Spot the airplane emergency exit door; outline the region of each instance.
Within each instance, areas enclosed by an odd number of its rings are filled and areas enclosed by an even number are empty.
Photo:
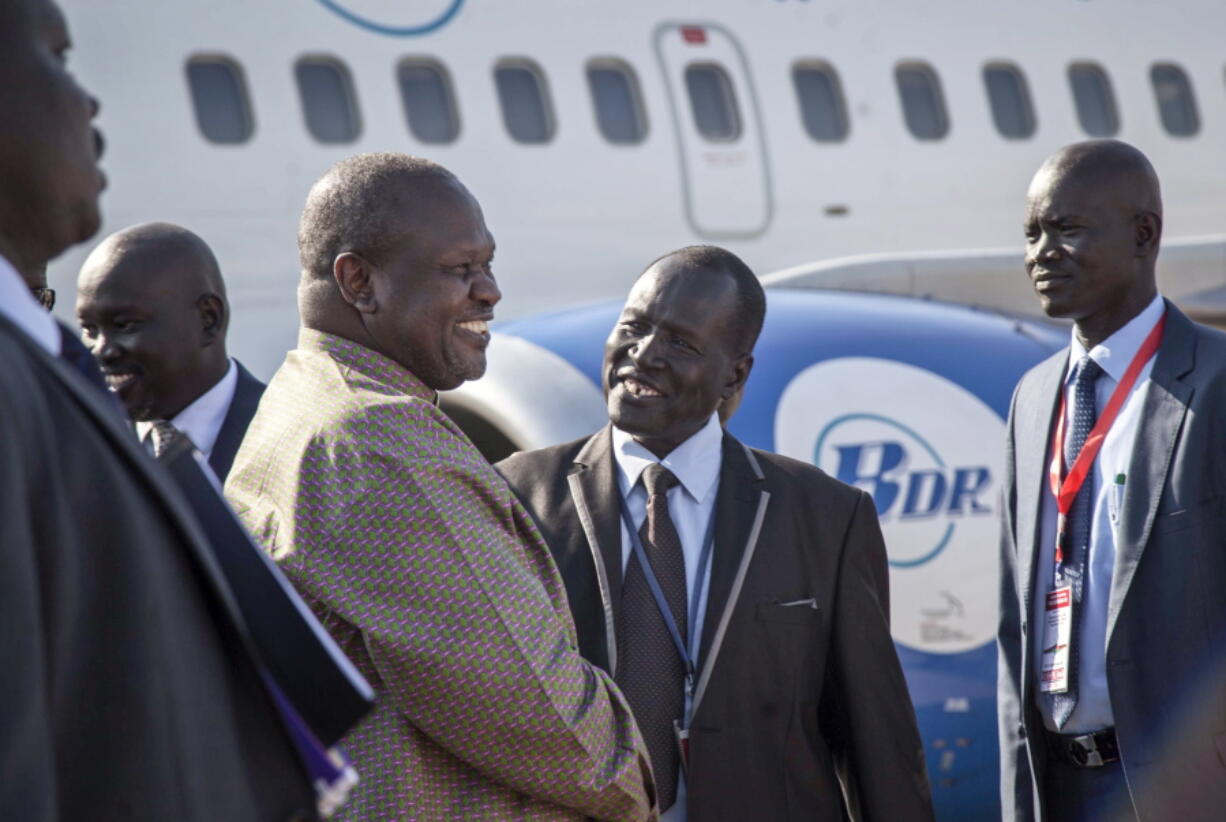
[[[730,33],[716,25],[668,23],[660,25],[655,32],[655,47],[668,91],[683,175],[686,214],[695,233],[714,240],[757,237],[769,226],[772,210],[769,172],[758,104],[742,49]]]

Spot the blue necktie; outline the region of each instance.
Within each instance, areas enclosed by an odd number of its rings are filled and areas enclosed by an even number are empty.
[[[1074,711],[1077,701],[1078,656],[1080,640],[1079,631],[1087,572],[1094,502],[1094,473],[1091,469],[1073,503],[1067,519],[1068,542],[1062,580],[1057,580],[1057,585],[1067,581],[1071,586],[1073,602],[1069,657],[1069,686],[1067,692],[1047,694],[1048,704],[1056,728],[1062,728]],[[1096,394],[1095,383],[1104,371],[1088,354],[1079,361],[1075,374],[1073,413],[1064,448],[1064,458],[1066,470],[1070,469],[1085,442],[1097,419]]]

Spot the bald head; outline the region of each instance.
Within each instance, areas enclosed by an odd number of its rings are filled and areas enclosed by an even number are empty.
[[[1155,270],[1162,229],[1162,210],[1159,180],[1149,160],[1136,148],[1116,140],[1097,140],[1068,145],[1046,160],[1035,175],[1028,190],[1025,223],[1027,243],[1026,266],[1044,311],[1050,316],[1073,319],[1079,338],[1089,348],[1106,339],[1146,307],[1157,296]]]
[[[1122,204],[1134,213],[1150,212],[1161,218],[1162,206],[1159,180],[1155,171],[1147,157],[1135,147],[1121,141],[1107,139],[1086,141],[1065,146],[1047,159],[1036,174],[1031,186],[1049,187],[1056,184],[1081,186],[1118,195]]]
[[[217,261],[208,245],[192,231],[167,223],[146,223],[122,230],[106,238],[89,254],[78,277],[77,312],[86,345],[91,348],[108,380],[135,419],[171,419],[220,380],[230,366],[224,341],[229,315],[224,284]]]
[[[107,237],[90,253],[79,274],[78,289],[94,288],[113,282],[139,281],[144,282],[155,279],[170,279],[182,290],[196,294],[213,294],[225,301],[225,286],[216,258],[207,244],[196,234],[183,227],[163,222],[150,222],[126,228]]]

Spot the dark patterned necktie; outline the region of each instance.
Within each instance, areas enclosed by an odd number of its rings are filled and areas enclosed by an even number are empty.
[[[150,438],[154,457],[159,459],[165,455],[175,443],[182,439],[188,439],[186,435],[167,420],[159,420],[154,422],[150,432]]]
[[[685,667],[650,589],[637,556],[632,553],[627,565],[622,591],[622,605],[618,636],[618,668],[616,678],[634,713],[651,755],[661,811],[666,810],[675,802],[680,760],[672,724],[683,716]],[[653,464],[643,472],[643,481],[648,495],[646,519],[639,533],[643,548],[683,640],[687,637],[687,599],[684,557],[679,537],[668,510],[667,491],[678,484],[677,478],[660,464]]]
[[[1072,617],[1070,635],[1068,691],[1061,693],[1052,693],[1047,695],[1052,718],[1057,728],[1061,729],[1071,716],[1077,703],[1079,632],[1088,566],[1088,559],[1094,502],[1094,471],[1090,470],[1069,511],[1066,526],[1068,533],[1068,555],[1065,559],[1066,576],[1072,587]],[[1070,470],[1097,419],[1096,396],[1096,382],[1103,372],[1100,366],[1087,354],[1079,361],[1074,381],[1074,409],[1064,449],[1065,470]]]

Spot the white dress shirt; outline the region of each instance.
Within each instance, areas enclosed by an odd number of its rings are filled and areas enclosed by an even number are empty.
[[[55,320],[33,296],[24,280],[10,262],[0,254],[0,312],[52,355],[58,357],[61,353],[61,332]]]
[[[677,477],[679,484],[668,492],[669,513],[681,542],[685,565],[689,612],[697,614],[694,624],[689,626],[688,634],[691,656],[696,658],[703,626],[710,576],[710,559],[702,579],[698,580],[698,564],[703,541],[714,513],[722,458],[723,431],[717,414],[713,414],[705,426],[662,459],[658,458],[628,434],[614,427],[612,436],[613,452],[618,469],[618,483],[636,528],[640,530],[646,517],[647,492],[639,480],[642,473],[650,464],[659,462]],[[678,783],[676,802],[661,818],[661,822],[684,822],[686,794],[683,774]],[[623,522],[621,529],[623,573],[634,550]],[[690,708],[688,697],[686,711]]]
[[[1121,501],[1154,361],[1154,356],[1145,364],[1105,439],[1094,464],[1092,517],[1086,585],[1081,606],[1077,676],[1077,701],[1074,711],[1059,733],[1082,734],[1114,727],[1114,719],[1108,691],[1105,654],[1108,604],[1115,563]],[[1160,294],[1131,321],[1087,353],[1105,372],[1096,381],[1096,409],[1100,415],[1144,341],[1166,309]],[[1044,463],[1040,549],[1037,564],[1032,616],[1035,671],[1041,669],[1046,596],[1053,583],[1057,508],[1047,475],[1051,445],[1049,441]],[[1064,385],[1066,413],[1065,432],[1070,430],[1075,402],[1073,376],[1077,364],[1087,351],[1073,333]],[[1056,730],[1041,693],[1036,686],[1036,698],[1047,729]]]
[[[238,374],[235,362],[231,359],[225,375],[211,388],[200,396],[169,421],[173,426],[187,436],[206,461],[209,459],[236,392]],[[150,435],[154,421],[141,421],[136,423],[137,435],[147,448],[152,448]]]

